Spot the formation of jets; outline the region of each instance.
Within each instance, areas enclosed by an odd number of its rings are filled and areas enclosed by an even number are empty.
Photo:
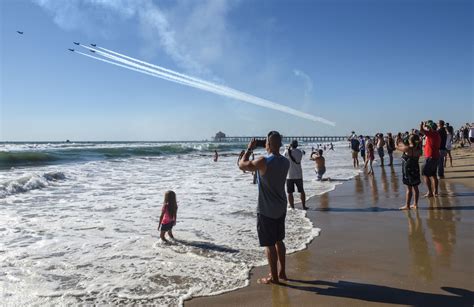
[[[22,31],[18,31],[20,30],[16,31],[18,34],[22,35],[25,33]],[[70,48],[68,48],[69,51],[74,52],[75,50],[76,49]],[[72,43],[79,46],[80,44],[80,42],[74,42]],[[93,47],[96,47],[97,45],[93,43],[89,44]],[[95,53],[95,50],[90,49],[90,52]]]

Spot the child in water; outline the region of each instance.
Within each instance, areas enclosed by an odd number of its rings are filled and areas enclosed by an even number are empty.
[[[175,192],[170,190],[165,193],[163,205],[158,227],[158,230],[161,230],[160,235],[161,240],[168,243],[168,241],[165,237],[165,233],[167,232],[170,238],[174,239],[172,232],[172,227],[176,224],[177,212],[177,205],[176,196]],[[161,229],[160,228],[161,225]]]

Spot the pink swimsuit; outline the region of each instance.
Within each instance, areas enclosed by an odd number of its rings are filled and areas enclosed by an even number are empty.
[[[176,218],[171,218],[168,211],[168,205],[166,204],[163,208],[164,215],[162,220],[162,224],[168,224],[176,221]]]

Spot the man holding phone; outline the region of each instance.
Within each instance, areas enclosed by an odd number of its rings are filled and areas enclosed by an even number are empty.
[[[286,182],[287,186],[288,200],[291,208],[294,209],[294,199],[293,194],[295,191],[295,184],[300,195],[303,209],[305,210],[309,209],[305,206],[306,200],[305,193],[303,185],[303,176],[301,164],[303,152],[297,148],[298,144],[297,140],[293,140],[291,144],[287,150],[285,150],[284,155],[288,160],[289,158],[290,166]]]
[[[257,140],[253,139],[248,145],[248,147],[239,163],[239,169],[246,171],[253,171],[257,172],[258,193],[257,214],[257,230],[260,246],[265,247],[267,259],[270,267],[270,275],[259,279],[258,282],[262,284],[278,284],[280,279],[287,280],[285,265],[286,257],[286,248],[283,242],[285,235],[285,221],[287,206],[287,199],[285,191],[285,184],[290,162],[283,156],[279,152],[282,145],[282,136],[276,131],[270,131],[267,136],[265,147],[268,154],[266,157],[260,157],[252,161],[248,160],[257,145]]]

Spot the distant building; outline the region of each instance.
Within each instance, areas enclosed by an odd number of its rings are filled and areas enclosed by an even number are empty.
[[[216,134],[214,138],[214,141],[218,141],[217,142],[221,141],[226,138],[226,134],[220,131],[217,133]]]

